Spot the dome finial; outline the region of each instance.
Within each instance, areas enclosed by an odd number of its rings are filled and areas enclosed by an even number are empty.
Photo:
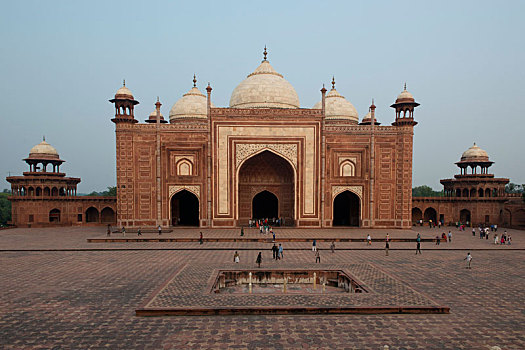
[[[193,80],[193,87],[196,87],[196,81],[197,83],[196,76],[194,73]]]
[[[125,87],[126,86],[125,83],[125,79],[123,79],[123,86]]]
[[[336,89],[335,88],[335,76],[333,76],[332,81],[332,90]]]
[[[160,102],[159,97],[158,95],[157,98],[157,102]]]
[[[267,49],[266,45],[265,45],[263,53],[264,57],[264,60],[262,61],[267,61]]]
[[[43,135],[43,140],[45,143],[45,135]]]
[[[406,88],[406,81],[404,84],[404,91],[408,90]]]

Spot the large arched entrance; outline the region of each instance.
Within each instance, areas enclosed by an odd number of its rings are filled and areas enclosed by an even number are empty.
[[[191,192],[186,190],[182,190],[173,195],[171,201],[171,222],[173,226],[199,226],[199,201],[196,195]]]
[[[60,223],[60,210],[58,209],[52,209],[49,213],[49,222],[52,223]]]
[[[267,218],[283,218],[286,225],[292,225],[294,221],[295,191],[294,186],[294,170],[288,161],[272,152],[268,151],[264,151],[246,160],[239,170],[238,177],[238,221],[241,226],[247,224],[249,219]]]
[[[270,192],[265,190],[255,195],[252,201],[252,216],[255,218],[267,218],[271,219],[274,218],[278,218],[278,198],[274,194]]]
[[[431,207],[428,207],[424,212],[424,221],[429,222],[431,219],[433,223],[437,223],[437,213],[435,209]]]
[[[471,221],[471,213],[470,211],[466,209],[462,209],[460,212],[460,222],[463,224],[470,223]]]
[[[360,201],[359,197],[355,194],[349,191],[344,191],[336,196],[333,203],[333,226],[360,226]]]
[[[421,209],[420,209],[416,207],[412,208],[412,220],[413,224],[415,224],[419,223],[420,220],[422,220],[423,216]]]

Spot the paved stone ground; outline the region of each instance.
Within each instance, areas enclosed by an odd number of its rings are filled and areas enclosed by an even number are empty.
[[[510,230],[514,245],[502,247],[454,230],[454,241],[440,246],[423,245],[423,254],[416,256],[413,250],[395,250],[396,246],[414,248],[412,243],[393,244],[389,257],[385,256],[381,243],[369,248],[359,243],[340,243],[335,253],[321,252],[322,264],[342,264],[369,263],[441,304],[450,306],[450,314],[430,315],[327,315],[135,317],[135,309],[146,302],[151,294],[181,266],[219,266],[231,262],[234,250],[238,250],[243,264],[254,262],[259,249],[268,248],[266,243],[184,243],[169,248],[196,248],[188,250],[160,250],[167,247],[162,243],[87,243],[85,238],[105,235],[105,228],[64,228],[60,229],[19,229],[0,231],[0,349],[64,349],[107,348],[111,349],[272,348],[381,349],[386,343],[392,349],[486,349],[496,345],[504,349],[525,349],[525,250],[525,231]],[[285,245],[285,264],[315,268],[315,259],[308,242],[296,242]],[[282,230],[281,235],[309,235],[314,231],[316,237],[336,237],[340,235],[384,235],[384,230]],[[203,231],[205,235],[238,235],[238,230]],[[473,270],[465,269],[464,258],[468,249],[473,253]],[[270,251],[263,251],[263,265],[268,267],[273,264]],[[391,236],[414,236],[416,231],[390,231]],[[421,229],[423,237],[434,237],[437,231],[425,228]],[[81,251],[31,251],[26,249],[73,249]],[[183,230],[188,235],[198,234],[198,230]],[[329,243],[320,243],[321,248],[328,248]],[[123,250],[92,250],[97,249],[118,248]],[[184,234],[174,230],[173,235]]]

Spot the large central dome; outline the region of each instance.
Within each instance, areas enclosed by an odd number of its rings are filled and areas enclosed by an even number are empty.
[[[235,88],[231,96],[230,103],[230,108],[300,108],[299,99],[295,90],[291,84],[283,78],[283,76],[275,71],[265,57],[261,64],[257,67],[255,71],[251,74]]]

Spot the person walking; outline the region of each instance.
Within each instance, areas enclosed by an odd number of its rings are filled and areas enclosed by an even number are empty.
[[[240,261],[240,257],[237,251],[235,251],[234,255],[233,260],[235,263],[239,263]]]
[[[331,252],[334,253],[335,251],[335,241],[332,241],[331,245],[330,246]]]
[[[203,244],[203,234],[204,233],[200,232],[200,236],[199,241],[200,244]]]
[[[141,230],[140,226],[137,231],[137,235],[140,236],[142,236]]]
[[[416,255],[417,255],[419,251],[419,254],[421,254],[421,250],[420,248],[421,242],[421,238],[419,233],[417,234],[416,243]]]
[[[109,223],[107,226],[107,236],[109,237],[111,233],[111,227]]]
[[[385,255],[388,256],[389,254],[389,240],[388,235],[385,241]]]
[[[511,245],[511,236],[509,232],[507,239],[507,245]]]
[[[162,233],[162,229],[160,224],[158,227],[158,234],[161,235]]]
[[[464,260],[468,261],[467,262],[467,267],[465,268],[470,269],[471,269],[471,266],[472,256],[469,251],[467,254],[467,255]]]
[[[123,226],[121,231],[123,234],[124,237],[126,233],[125,227]]]
[[[262,252],[259,252],[257,258],[256,257],[256,262],[259,268],[260,268],[260,266],[262,262]]]
[[[275,233],[272,229],[273,241],[274,243],[275,241]]]
[[[244,229],[245,228],[241,227],[240,235],[241,237],[244,236]]]
[[[494,243],[495,245],[498,244],[498,235],[496,232],[494,238]]]
[[[317,251],[316,240],[315,238],[312,243],[312,251],[315,251],[313,252]]]
[[[316,263],[320,263],[321,259],[320,261],[320,253],[317,249],[316,251],[316,255],[315,253],[316,261]]]
[[[451,231],[449,231],[448,234],[448,242],[451,243],[452,235]]]
[[[273,259],[277,260],[278,250],[277,246],[274,243],[272,249]]]
[[[283,248],[281,244],[279,244],[278,251],[278,259],[283,259]]]
[[[367,239],[366,237],[367,243],[367,245],[371,245],[371,238],[370,234],[367,234]]]

